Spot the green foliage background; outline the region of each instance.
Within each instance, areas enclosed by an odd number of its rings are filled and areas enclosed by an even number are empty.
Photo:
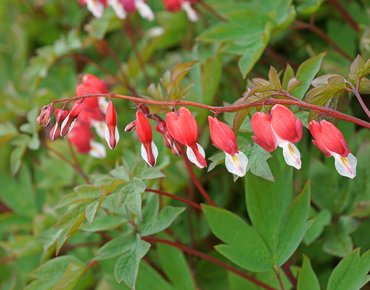
[[[220,208],[203,205],[201,214],[173,199],[160,197],[147,189],[158,189],[199,202],[203,202],[187,173],[182,159],[174,156],[165,148],[160,137],[155,134],[155,141],[159,148],[159,162],[155,168],[148,168],[140,158],[137,136],[123,134],[123,127],[133,119],[135,111],[129,102],[117,102],[121,140],[117,149],[109,152],[103,161],[79,154],[78,159],[92,183],[88,185],[55,151],[72,161],[67,141],[49,142],[46,132],[35,123],[39,108],[55,99],[73,95],[79,76],[85,73],[96,74],[108,83],[113,93],[145,95],[158,100],[182,98],[212,105],[230,104],[239,100],[248,87],[280,86],[298,98],[314,104],[325,106],[368,120],[354,97],[344,90],[344,77],[353,83],[361,75],[360,92],[369,108],[370,82],[367,76],[370,72],[370,8],[367,1],[273,0],[237,1],[207,0],[197,6],[201,20],[194,24],[187,21],[185,13],[165,13],[160,1],[148,0],[156,15],[156,21],[150,23],[133,14],[123,23],[109,8],[101,19],[95,19],[75,1],[41,0],[2,0],[0,7],[0,289],[131,289],[135,283],[138,290],[187,290],[262,289],[253,283],[204,260],[187,255],[182,251],[167,244],[153,243],[141,238],[148,236],[180,242],[227,263],[277,289],[281,288],[275,274],[279,270],[285,289],[315,290],[320,289],[336,290],[365,289],[370,267],[370,166],[370,135],[368,129],[332,119],[343,132],[358,162],[357,177],[351,180],[338,176],[333,161],[314,148],[307,130],[299,144],[303,165],[301,171],[294,171],[280,160],[281,151],[269,154],[252,143],[249,116],[254,110],[223,114],[223,119],[238,132],[239,147],[250,157],[250,170],[245,178],[234,181],[221,164],[224,157],[210,144],[206,110],[193,109],[200,127],[200,140],[210,159],[209,172],[197,171],[198,178]],[[308,120],[319,116],[293,108],[306,125]],[[165,29],[159,37],[150,33],[158,25]],[[164,115],[169,108],[151,107],[153,112]],[[317,79],[315,87],[310,84],[316,75],[338,74]],[[344,16],[336,9],[338,1],[348,15]],[[359,53],[364,63],[358,58],[350,69],[351,64]],[[259,93],[258,98],[269,98],[268,94]],[[355,25],[348,22],[348,16],[355,21]]]

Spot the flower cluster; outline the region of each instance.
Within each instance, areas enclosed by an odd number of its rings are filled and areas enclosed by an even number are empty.
[[[80,153],[88,153],[95,157],[102,158],[107,156],[103,145],[95,141],[91,128],[95,128],[98,135],[105,138],[109,148],[114,150],[119,140],[119,133],[117,125],[117,113],[112,101],[107,102],[104,98],[82,96],[97,94],[108,94],[108,89],[104,82],[93,75],[84,75],[82,84],[78,85],[76,89],[76,94],[81,97],[72,104],[69,111],[64,108],[57,108],[54,113],[56,122],[50,132],[50,139],[55,140],[68,134],[68,139]],[[153,134],[150,119],[156,122],[155,130],[163,137],[165,146],[171,149],[174,154],[179,156],[184,152],[189,160],[199,168],[207,167],[204,148],[198,143],[198,126],[192,113],[186,107],[181,107],[176,111],[167,113],[165,120],[155,114],[151,114],[145,104],[139,104],[137,108],[136,119],[126,126],[125,132],[135,131],[141,143],[141,157],[151,166],[155,166],[159,151],[153,141]],[[300,153],[295,144],[301,140],[303,135],[302,121],[296,118],[292,111],[283,105],[274,105],[269,113],[257,112],[251,117],[251,124],[254,134],[252,138],[254,142],[269,152],[275,151],[278,146],[282,148],[284,158],[287,164],[297,169],[301,169],[301,158]],[[312,143],[329,157],[333,156],[335,160],[335,166],[339,174],[351,178],[355,178],[357,161],[351,153],[341,131],[330,122],[324,120],[320,122],[314,121],[309,122],[309,129],[314,139]],[[225,165],[228,171],[240,177],[246,174],[248,167],[248,158],[243,152],[239,151],[235,135],[232,129],[226,124],[214,117],[208,116],[210,136],[213,146],[225,152]],[[37,121],[46,127],[49,123],[53,112],[53,105],[43,107]]]
[[[105,8],[109,6],[112,8],[117,16],[122,19],[125,19],[128,13],[135,13],[136,11],[145,19],[149,21],[154,20],[154,14],[149,5],[143,0],[79,0],[80,5],[86,5],[88,10],[96,17],[98,18],[102,17]],[[172,12],[176,12],[181,10],[185,11],[190,21],[197,21],[198,19],[197,13],[195,11],[191,6],[198,0],[163,0],[163,3],[166,10]]]

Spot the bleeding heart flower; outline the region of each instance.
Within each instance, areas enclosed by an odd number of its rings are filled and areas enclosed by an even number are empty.
[[[204,149],[197,143],[198,131],[198,127],[195,119],[187,108],[182,107],[177,111],[179,113],[171,112],[166,115],[166,124],[168,131],[172,137],[180,143],[187,146],[187,155],[188,159],[198,167],[202,168],[207,166]]]
[[[122,19],[126,19],[127,13],[133,13],[137,10],[141,16],[145,19],[150,21],[154,20],[154,14],[151,9],[145,2],[144,0],[108,0],[108,4],[112,7],[118,17]]]
[[[105,138],[110,148],[110,149],[114,149],[116,146],[119,140],[119,134],[117,126],[116,115],[116,111],[112,101],[110,101],[107,108],[106,115],[106,121]]]
[[[156,130],[162,135],[164,142],[165,146],[170,149],[171,149],[174,154],[180,157],[183,151],[183,146],[176,141],[176,140],[171,137],[166,127],[166,126],[165,122],[161,121],[159,121],[155,127]]]
[[[164,5],[167,11],[174,12],[182,10],[184,10],[187,15],[188,19],[193,22],[197,21],[198,20],[198,16],[196,12],[192,7],[191,5],[198,1],[195,0],[164,0]]]
[[[78,100],[72,105],[72,107],[67,116],[63,121],[61,126],[60,135],[62,137],[63,137],[72,130],[78,116],[82,110],[84,105],[83,102],[85,101],[82,99]]]
[[[296,168],[297,170],[301,168],[300,152],[293,143],[296,143],[301,140],[303,133],[303,127],[300,119],[296,119],[293,113],[287,108],[281,105],[274,105],[271,111],[271,115],[268,115],[261,112],[258,112],[253,115],[251,121],[252,129],[255,135],[252,138],[255,142],[269,152],[274,151],[278,146],[282,148],[284,158],[287,164]]]
[[[315,121],[311,121],[309,124],[309,129],[313,137],[314,137],[313,144],[321,150],[325,155],[329,157],[333,156],[335,160],[335,165],[336,169],[340,175],[353,179],[356,175],[357,158],[352,154],[351,154],[348,146],[341,131],[334,125],[326,120],[323,120],[319,122]]]
[[[61,125],[63,121],[67,116],[69,111],[58,108],[55,111],[56,122],[52,129],[51,129],[49,137],[53,141],[59,138],[60,137]]]
[[[245,175],[247,170],[248,160],[247,156],[242,152],[239,151],[236,141],[236,137],[234,133],[231,128],[224,123],[220,122],[217,118],[209,117],[208,116],[210,135],[213,144],[219,149],[225,152],[226,157],[225,162],[226,167],[229,172],[241,177]]]
[[[158,150],[156,146],[152,140],[152,129],[150,123],[141,111],[137,111],[136,114],[135,128],[139,139],[142,144],[141,147],[141,155],[144,160],[152,167],[155,165],[158,154]]]

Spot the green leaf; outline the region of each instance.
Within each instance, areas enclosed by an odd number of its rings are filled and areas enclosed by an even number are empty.
[[[190,268],[182,251],[173,247],[163,244],[158,244],[157,249],[159,257],[159,261],[162,269],[170,280],[174,286],[174,289],[179,290],[193,290],[197,289]],[[172,240],[170,237],[166,236],[166,239]]]
[[[148,235],[152,235],[161,231],[162,231],[170,226],[173,222],[185,209],[185,208],[176,207],[168,206],[164,206],[160,211],[158,215],[154,219],[147,221],[144,220],[144,224],[140,225],[141,230],[141,234],[146,236]]]
[[[117,282],[119,283],[123,282],[132,289],[135,288],[135,285],[138,273],[140,262],[141,260],[149,250],[150,244],[142,240],[138,234],[136,240],[136,241],[132,250],[126,253],[119,257],[114,266],[114,275]]]
[[[39,267],[30,274],[35,280],[30,283],[25,289],[28,290],[39,290],[62,289],[73,289],[73,287],[77,282],[81,275],[83,274],[84,266],[80,260],[73,256],[60,256],[49,261]],[[64,286],[67,288],[60,288]]]
[[[331,215],[329,211],[326,209],[324,209],[313,218],[312,224],[307,231],[304,238],[304,242],[308,245],[315,241],[322,233],[324,229],[324,227],[328,225],[329,224],[331,219]]]
[[[292,67],[288,64],[287,65],[284,72],[283,76],[283,80],[282,85],[283,89],[287,90],[288,88],[288,83],[294,76],[294,71]]]
[[[255,175],[263,178],[270,181],[274,181],[274,177],[272,173],[269,165],[267,161],[271,156],[270,153],[265,150],[256,144],[248,150],[247,155],[249,159],[249,161],[248,165],[251,172]]]
[[[318,279],[313,270],[309,259],[305,256],[303,258],[303,264],[301,269],[300,270],[298,275],[298,279],[297,290],[305,290],[309,288],[311,290],[320,290],[320,285]]]
[[[202,207],[207,221],[213,234],[225,243],[216,247],[216,250],[236,264],[245,269],[257,272],[267,271],[271,269],[273,265],[271,254],[266,246],[264,241],[255,229],[246,223],[239,217],[224,209],[216,208],[211,206],[203,205]]]
[[[215,96],[221,80],[222,72],[222,61],[223,55],[220,53],[218,53],[214,56],[209,58],[202,64],[201,69],[202,69],[201,74],[201,91],[202,99],[204,103],[212,103],[213,99]]]
[[[322,60],[326,53],[322,53],[309,59],[302,63],[299,67],[296,74],[296,78],[301,82],[296,88],[292,90],[291,94],[295,97],[302,100],[307,90],[309,89],[311,82],[320,69]]]
[[[280,228],[277,249],[277,256],[278,266],[280,266],[286,262],[289,257],[293,254],[301,242],[309,226],[308,220],[310,205],[310,187],[309,183],[305,185],[302,191],[294,200],[288,208],[281,223]]]
[[[141,263],[140,265],[137,282],[136,288],[139,290],[144,290],[148,289],[153,290],[174,290],[174,289],[167,280],[163,277],[152,267],[146,263]]]
[[[330,276],[328,283],[327,290],[358,290],[367,283],[370,279],[368,273],[370,269],[370,250],[360,256],[360,250],[356,249],[347,255],[335,268]]]
[[[363,59],[360,55],[357,55],[357,56],[353,62],[352,63],[350,68],[349,79],[355,86],[357,81],[357,80],[367,75],[369,72],[367,71],[365,63]]]
[[[36,215],[38,211],[37,206],[35,193],[34,186],[32,179],[31,172],[28,166],[23,166],[19,173],[18,177],[13,177],[9,175],[4,173],[0,174],[0,182],[1,186],[0,195],[0,200],[15,212],[21,216],[28,217],[32,217]]]
[[[127,232],[121,234],[117,237],[111,240],[105,244],[98,250],[95,258],[96,260],[100,260],[109,259],[131,251],[135,246],[136,239],[135,236],[133,236],[131,232]]]
[[[267,23],[265,28],[263,32],[256,38],[252,39],[244,39],[242,46],[244,52],[238,63],[239,68],[244,78],[245,78],[252,69],[259,59],[263,53],[269,41],[271,32],[271,27],[270,23]]]
[[[119,192],[119,198],[121,199],[121,203],[133,214],[138,217],[141,218],[141,205],[142,199],[141,194],[145,191],[146,187],[145,183],[139,179],[135,178],[132,180],[123,187],[121,189]]]
[[[245,184],[246,202],[249,216],[254,227],[260,235],[272,253],[276,253],[280,229],[282,221],[292,199],[292,169],[286,165],[283,161],[275,157],[275,158],[269,160],[269,163],[276,181],[274,182],[268,181],[252,174],[247,175]]]

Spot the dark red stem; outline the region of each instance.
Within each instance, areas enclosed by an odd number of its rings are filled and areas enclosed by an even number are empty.
[[[196,210],[201,211],[201,206],[198,204],[194,202],[176,195],[160,190],[152,189],[146,189],[146,193],[147,192],[157,193],[155,194],[166,196],[184,203],[187,204]]]
[[[195,256],[219,266],[247,280],[264,289],[271,290],[276,290],[276,289],[268,285],[248,274],[243,272],[224,262],[206,254],[198,251],[194,249],[180,243],[167,240],[155,237],[148,236],[146,237],[142,237],[142,239],[150,243],[160,243],[168,245],[177,248],[190,255]]]

